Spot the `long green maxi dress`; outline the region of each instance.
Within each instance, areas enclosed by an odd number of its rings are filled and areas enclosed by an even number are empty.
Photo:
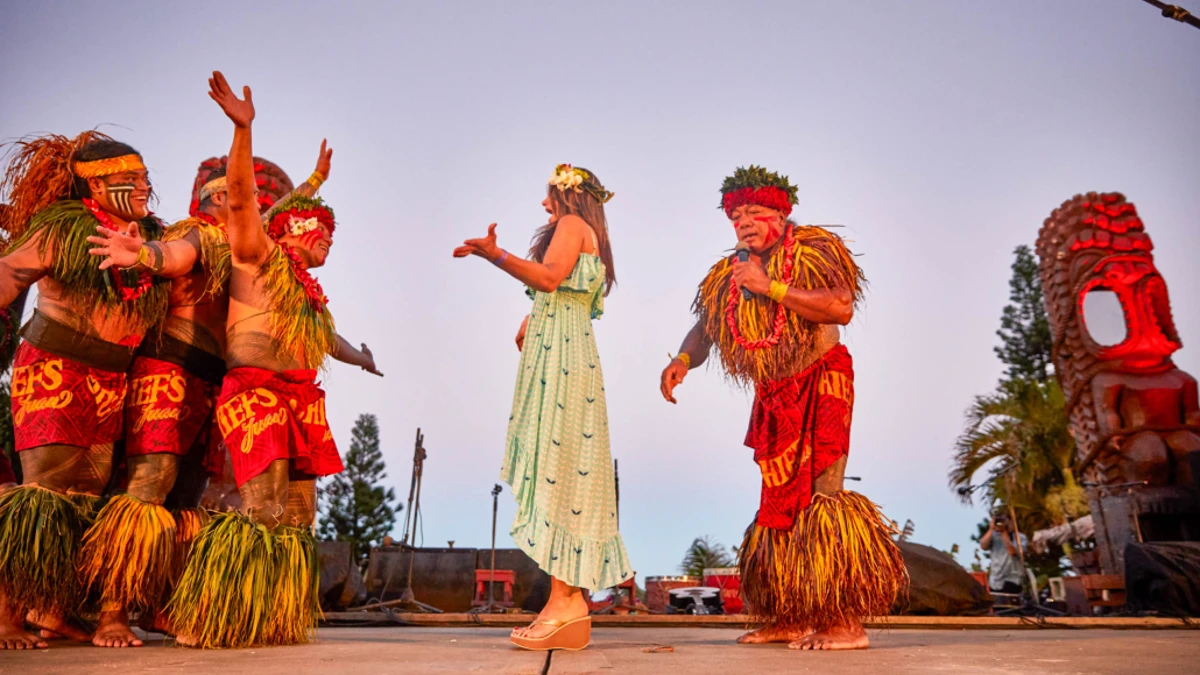
[[[603,376],[591,322],[603,313],[603,295],[606,267],[596,255],[581,253],[571,274],[551,293],[531,291],[533,302],[522,353],[507,436],[507,448],[500,476],[515,493],[519,508],[510,531],[518,546],[549,574],[573,586],[598,590],[616,586],[633,574],[617,525],[617,508]]]

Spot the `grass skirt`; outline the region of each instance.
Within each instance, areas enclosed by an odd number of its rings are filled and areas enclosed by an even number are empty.
[[[315,540],[309,530],[284,526],[272,531],[241,514],[230,512],[216,515],[201,529],[194,542],[186,567],[168,606],[171,622],[178,636],[193,646],[201,648],[229,648],[306,643],[315,629],[320,611],[318,601],[318,564]]]
[[[176,564],[176,522],[170,511],[161,506],[145,502],[127,494],[117,494],[105,505],[84,538],[79,560],[79,575],[86,592],[97,593],[105,607],[116,606],[126,610],[147,610],[161,602]]]
[[[891,541],[891,525],[871,500],[854,492],[841,491],[831,495],[816,495],[809,507],[799,513],[791,530],[776,530],[753,524],[747,530],[739,555],[741,589],[749,611],[756,621],[775,627],[820,631],[856,620],[889,614],[896,601],[907,593],[908,575],[898,547]]]
[[[0,496],[0,592],[10,605],[56,616],[65,616],[79,606],[83,594],[76,573],[75,562],[81,539],[87,526],[84,516],[76,505],[64,495],[33,485],[24,485],[11,489]]]

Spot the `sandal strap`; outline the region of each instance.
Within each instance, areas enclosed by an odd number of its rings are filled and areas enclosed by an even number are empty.
[[[569,620],[550,619],[542,620],[536,620],[527,627],[531,628],[538,625],[546,625],[554,627],[561,627],[569,623],[583,619],[588,618],[586,614],[585,616]]]

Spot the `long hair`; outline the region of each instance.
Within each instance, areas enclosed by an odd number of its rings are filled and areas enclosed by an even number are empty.
[[[554,212],[558,219],[567,215],[576,215],[585,221],[596,234],[597,253],[606,267],[605,289],[604,296],[608,295],[616,284],[616,278],[609,234],[603,204],[587,190],[560,190],[552,185],[547,188]],[[529,253],[530,260],[541,263],[556,231],[557,218],[554,223],[548,223],[537,229],[532,238]],[[577,167],[587,172],[590,176],[586,182],[602,190],[604,186],[593,172]]]

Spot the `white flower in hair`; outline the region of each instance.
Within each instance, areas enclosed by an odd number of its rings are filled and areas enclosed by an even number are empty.
[[[574,168],[568,164],[562,164],[556,168],[550,179],[549,184],[557,187],[560,191],[564,191],[568,189],[573,189],[578,192],[580,185],[585,181],[585,175],[583,171]]]
[[[288,230],[291,235],[298,236],[318,228],[320,224],[318,218],[314,217],[303,219],[292,217],[289,221]]]

